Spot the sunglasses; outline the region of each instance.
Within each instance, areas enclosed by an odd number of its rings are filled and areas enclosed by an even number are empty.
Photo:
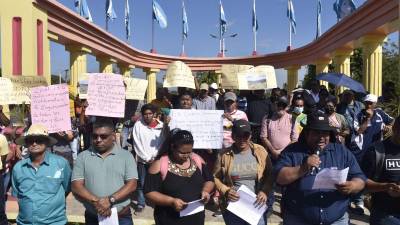
[[[34,144],[35,143],[40,145],[41,144],[46,144],[48,141],[48,139],[44,137],[28,137],[30,138],[26,138],[25,141],[26,145],[29,146]]]
[[[111,136],[111,134],[104,134],[96,135],[98,134],[93,134],[92,137],[95,141],[96,140],[99,138],[102,140],[104,140]]]

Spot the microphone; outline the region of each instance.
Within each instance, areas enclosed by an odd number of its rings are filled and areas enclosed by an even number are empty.
[[[316,174],[316,172],[318,168],[314,166],[311,168],[311,174]],[[319,147],[315,150],[314,154],[318,155],[318,157],[321,151],[321,148]]]

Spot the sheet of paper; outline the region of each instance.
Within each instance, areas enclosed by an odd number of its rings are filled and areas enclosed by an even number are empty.
[[[257,225],[261,217],[266,210],[267,209],[267,205],[266,204],[260,207],[259,206],[255,206],[254,203],[256,200],[256,194],[254,193],[250,190],[244,185],[242,185],[238,190],[237,192],[240,196],[239,200],[235,202],[230,202],[228,205],[227,209],[250,224],[253,225]]]
[[[180,217],[188,216],[194,214],[195,214],[199,212],[204,211],[204,205],[200,198],[199,200],[193,201],[188,203],[187,207],[181,211],[180,212]]]
[[[109,217],[105,217],[98,215],[99,225],[119,225],[118,217],[117,208],[115,208],[115,207],[111,209],[111,216]]]
[[[312,189],[336,189],[335,184],[340,184],[346,182],[348,174],[349,168],[348,166],[347,168],[346,168],[342,170],[327,168],[322,169],[316,176]]]

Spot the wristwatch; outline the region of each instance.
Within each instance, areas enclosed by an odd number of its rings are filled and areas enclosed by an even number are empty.
[[[115,197],[114,196],[110,196],[109,199],[109,200],[112,206],[113,205],[114,205],[116,201]]]

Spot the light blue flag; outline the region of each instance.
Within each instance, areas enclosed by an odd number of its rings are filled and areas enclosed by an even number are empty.
[[[353,1],[354,0],[336,0],[336,1],[333,6],[334,10],[335,11],[337,15],[337,19],[339,20],[345,17],[350,14],[356,10],[356,7]]]
[[[256,9],[255,0],[253,0],[253,4],[252,17],[252,24],[253,32],[256,32],[258,29],[258,23],[256,13]]]
[[[107,20],[113,20],[117,18],[116,14],[114,10],[112,0],[106,0],[106,16]]]
[[[224,35],[226,33],[227,29],[227,22],[224,11],[223,6],[221,0],[220,2],[220,24],[221,34]]]
[[[292,32],[292,33],[296,34],[296,23],[294,9],[292,2],[292,0],[288,0],[287,16],[289,19],[290,25],[292,29],[291,28]]]
[[[130,25],[130,13],[129,0],[126,0],[125,5],[125,16],[124,20],[126,32],[126,39],[129,40],[131,34]]]
[[[186,39],[188,36],[188,32],[189,28],[188,25],[188,21],[185,7],[184,2],[183,0],[182,5],[182,13],[183,29],[183,37]]]
[[[76,9],[76,11],[78,14],[91,22],[93,22],[91,14],[87,4],[86,0],[75,0],[74,4]]]
[[[317,0],[317,27],[316,38],[318,38],[321,34],[321,10],[322,12],[321,0]]]
[[[165,28],[166,28],[168,24],[167,23],[167,19],[166,15],[161,7],[157,2],[158,1],[153,0],[153,19],[157,21],[160,27],[164,29]]]

